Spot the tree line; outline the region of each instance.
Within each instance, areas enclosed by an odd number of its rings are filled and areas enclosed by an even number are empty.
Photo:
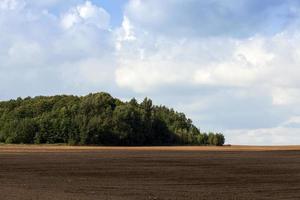
[[[107,93],[95,93],[85,96],[59,95],[50,97],[40,96],[32,98],[30,97],[0,102],[0,143],[29,144],[43,144],[66,143],[72,145],[124,145],[128,146],[137,145],[215,145],[220,146],[224,144],[225,140],[224,136],[219,133],[200,133],[199,129],[193,125],[192,121],[183,114],[175,111],[164,106],[159,106],[153,105],[151,99],[146,98],[139,104],[134,98],[128,102],[123,102]]]

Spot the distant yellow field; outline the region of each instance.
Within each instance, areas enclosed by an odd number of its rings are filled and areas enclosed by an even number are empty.
[[[300,151],[300,146],[247,146],[237,145],[217,147],[215,146],[165,146],[137,147],[103,146],[77,146],[55,145],[8,145],[2,144],[4,145],[0,145],[0,153],[9,152],[70,152],[86,151],[117,150],[132,151],[136,150],[141,151],[292,151],[290,150]]]

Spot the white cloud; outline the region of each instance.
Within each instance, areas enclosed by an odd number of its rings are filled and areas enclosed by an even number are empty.
[[[62,17],[61,22],[62,26],[66,29],[68,29],[74,26],[79,23],[88,24],[93,25],[101,29],[109,29],[109,27],[110,15],[102,8],[94,5],[89,1],[87,1],[83,4],[82,4],[70,9],[69,12],[65,13]]]
[[[61,21],[63,27],[67,29],[72,27],[72,26],[80,21],[80,18],[77,13],[71,12],[73,13],[68,13],[63,16],[62,21],[62,23]]]
[[[116,70],[116,81],[121,87],[125,87],[130,88],[137,92],[143,92],[151,90],[151,88],[156,89],[162,85],[173,84],[177,82],[183,81],[184,77],[184,74],[180,73],[180,70],[177,70],[177,73],[169,73],[177,67],[173,62],[164,61],[160,60],[135,60],[133,61],[123,61],[122,64],[126,64],[126,67],[123,67]]]
[[[107,86],[112,85],[111,81],[112,75],[114,71],[114,61],[110,60],[113,59],[109,57],[107,58],[88,58],[78,61],[65,63],[59,66],[61,73],[61,77],[66,80],[65,83],[67,85],[73,85],[77,87],[87,87],[92,86],[99,87],[104,89],[103,85],[105,84]]]
[[[258,3],[258,1],[243,1],[236,5],[229,2],[217,2],[213,1],[201,2],[193,0],[188,2],[174,1],[145,1],[131,0],[126,9],[123,24],[123,39],[128,35],[132,36],[134,40],[119,39],[117,43],[119,58],[119,68],[116,74],[116,80],[119,86],[129,88],[139,92],[145,92],[154,90],[166,84],[182,84],[207,85],[235,87],[252,87],[256,86],[269,87],[270,94],[275,87],[293,87],[300,83],[295,75],[299,73],[298,63],[300,63],[298,50],[300,32],[286,27],[293,27],[297,20],[297,14],[293,8],[298,8],[299,4],[289,2],[288,6],[279,1],[275,2],[271,10],[269,3]],[[249,27],[253,30],[260,29],[249,37],[237,37],[233,33],[228,35],[227,29],[221,30],[224,25],[230,27],[229,31],[243,32],[246,25],[248,35],[250,32]],[[271,34],[265,34],[262,30],[272,22],[284,20],[287,26],[282,25]],[[278,19],[277,15],[283,13],[289,13],[290,17]],[[249,14],[256,9],[256,17]],[[238,23],[229,25],[230,19]],[[227,21],[222,20],[224,15],[229,17]],[[204,23],[198,25],[196,20]],[[197,8],[204,12],[196,12]],[[213,33],[218,30],[218,35]],[[268,30],[273,29],[268,26]]]
[[[89,1],[77,4],[67,4],[68,8],[65,14],[60,12],[56,13],[43,8],[33,6],[36,2],[30,1],[26,1],[26,5],[19,9],[6,12],[0,12],[0,29],[3,30],[0,34],[0,73],[1,77],[0,82],[1,99],[13,98],[17,96],[31,96],[43,94],[72,93],[76,94],[91,90],[107,90],[114,85],[114,75],[115,61],[113,35],[109,29],[110,17],[108,13],[102,8],[93,4]],[[67,24],[71,27],[65,29],[61,27],[63,16],[68,16],[73,14],[79,19]],[[9,5],[9,8],[15,8],[21,0],[1,2],[1,6],[5,4]],[[55,1],[48,1],[46,5],[55,4]],[[6,86],[12,85],[14,89]]]
[[[290,106],[295,106],[300,103],[300,88],[284,88],[276,87],[272,89],[272,93],[273,103],[274,105],[283,106],[287,106],[292,105]]]
[[[296,75],[300,69],[296,66],[299,61],[298,54],[298,50],[294,46],[299,43],[298,37],[299,33],[281,33],[270,38],[259,36],[248,39],[223,39],[223,45],[218,45],[219,39],[204,40],[201,38],[193,38],[193,40],[181,39],[175,41],[171,38],[152,37],[141,30],[136,33],[136,40],[132,41],[122,40],[120,46],[124,48],[119,50],[119,57],[120,67],[117,72],[116,81],[120,86],[128,87],[140,92],[151,90],[165,84],[175,84],[179,82],[192,83],[196,85],[210,85],[240,87],[251,87],[256,85],[267,86],[271,88],[282,86],[292,87],[296,84],[300,83]],[[287,37],[294,38],[292,42],[283,42]],[[290,54],[282,54],[282,50]],[[287,72],[290,78],[286,79]],[[141,83],[137,86],[137,82]]]
[[[283,127],[290,128],[300,128],[300,116],[293,116],[291,117],[280,125]]]
[[[202,66],[199,66],[199,70],[196,70],[194,78],[196,83],[201,84],[205,84],[225,86],[231,86],[235,87],[246,86],[252,86],[258,83],[263,76],[267,75],[269,69],[269,65],[273,65],[272,61],[275,55],[267,49],[266,45],[267,41],[265,38],[257,37],[253,37],[253,38],[241,40],[236,40],[230,56],[224,60],[210,61],[212,63],[207,63]],[[215,57],[218,57],[217,52]]]
[[[153,91],[164,85],[172,85],[175,83],[188,82],[191,74],[186,70],[193,66],[193,60],[187,61],[186,54],[182,52],[182,49],[185,44],[187,48],[195,48],[191,44],[184,41],[173,41],[167,40],[153,41],[146,35],[142,37],[138,38],[137,36],[136,40],[126,40],[120,41],[122,48],[118,52],[118,57],[119,67],[116,71],[116,81],[119,86],[131,89],[137,92],[142,92]],[[181,67],[185,63],[186,68]]]
[[[25,2],[22,0],[1,0],[0,5],[0,10],[14,10],[23,8],[25,6]]]
[[[235,60],[235,61],[226,62],[222,63],[211,64],[207,64],[207,68],[203,67],[203,69],[198,69],[194,74],[195,83],[201,85],[209,85],[230,86],[237,87],[248,86],[252,84],[256,81],[259,72],[257,68],[253,67],[242,61]]]
[[[13,66],[15,65],[22,66],[22,65],[27,66],[31,64],[40,64],[42,59],[43,59],[43,53],[41,48],[39,44],[34,42],[24,41],[15,41],[15,42],[11,44],[10,48],[8,49],[7,60],[9,61],[8,65]],[[37,59],[32,59],[34,57]]]
[[[300,73],[300,52],[297,48],[300,44],[300,31],[296,26],[298,17],[296,13],[287,7],[300,7],[297,3],[292,3],[287,6],[278,1],[274,2],[274,7],[269,8],[270,4],[259,3],[245,0],[237,5],[223,2],[207,1],[206,3],[192,0],[188,2],[176,1],[133,1],[126,8],[122,31],[125,39],[125,32],[124,24],[129,23],[130,35],[134,36],[134,40],[117,39],[118,67],[116,71],[116,82],[119,87],[129,89],[142,95],[152,94],[156,98],[186,113],[205,129],[223,130],[227,129],[236,134],[229,136],[229,141],[237,142],[246,141],[258,134],[257,140],[250,141],[251,144],[286,144],[293,139],[299,143],[298,129],[280,126],[292,116],[299,115],[300,110],[294,107],[299,103],[300,81],[298,77]],[[289,13],[291,17],[276,17],[284,13]],[[289,131],[286,136],[284,140],[284,131]],[[257,10],[255,18],[251,13]],[[274,22],[279,22],[275,27]]]
[[[270,94],[276,92],[276,88],[292,88],[300,86],[300,82],[296,74],[300,74],[300,69],[297,64],[300,63],[298,48],[296,46],[300,44],[300,32],[294,32],[290,31],[278,33],[273,36],[256,36],[244,39],[222,38],[207,38],[195,37],[191,39],[183,38],[168,38],[160,35],[160,33],[149,33],[147,29],[143,30],[132,24],[131,26],[135,36],[135,40],[119,40],[118,46],[123,48],[119,50],[119,68],[116,73],[116,80],[119,86],[130,88],[138,92],[147,92],[158,88],[166,84],[177,84],[208,85],[226,87],[253,87],[260,86],[269,88]]]
[[[245,40],[239,40],[236,49],[234,53],[234,56],[242,60],[243,60],[251,65],[257,66],[259,67],[263,67],[268,64],[273,60],[274,56],[267,48],[266,45],[266,38],[255,37]]]
[[[232,144],[247,145],[299,145],[300,141],[300,128],[292,128],[276,127],[274,128],[265,129],[239,130],[231,130],[225,131],[226,138],[228,142]]]
[[[133,28],[129,19],[125,16],[124,17],[121,27],[115,31],[116,43],[116,48],[117,50],[121,50],[122,46],[122,43],[125,41],[132,41],[136,40],[135,34]]]

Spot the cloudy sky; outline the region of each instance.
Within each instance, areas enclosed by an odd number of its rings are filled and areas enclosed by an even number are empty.
[[[0,0],[0,100],[37,95],[70,94],[84,95],[91,92],[106,91],[119,98],[126,100],[136,96],[139,100],[148,95],[157,104],[165,104],[187,114],[204,132],[209,130],[223,132],[226,136],[228,144],[255,144],[259,145],[286,144],[300,144],[300,0],[134,0],[42,0]]]

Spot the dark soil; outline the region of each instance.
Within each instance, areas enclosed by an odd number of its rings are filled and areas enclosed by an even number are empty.
[[[300,199],[300,151],[205,151],[131,150],[123,150],[112,149],[108,150],[95,150],[48,152],[0,152],[0,200],[75,200],[122,199],[151,200],[168,199],[172,200],[181,199],[209,199],[213,200],[256,199]]]

